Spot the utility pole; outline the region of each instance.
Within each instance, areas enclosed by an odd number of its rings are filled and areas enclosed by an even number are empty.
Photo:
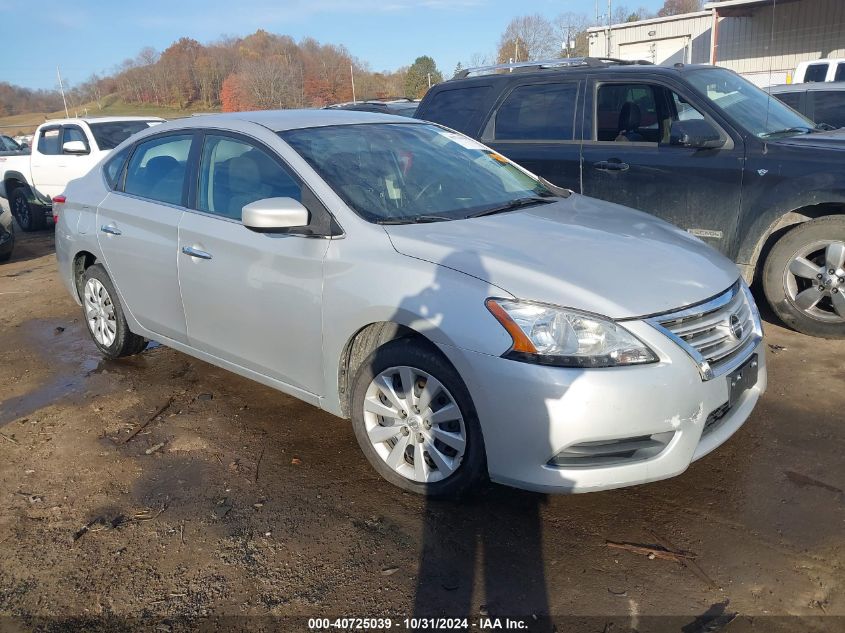
[[[606,55],[608,58],[611,57],[611,34],[612,12],[612,0],[608,0],[607,24],[606,41]]]
[[[354,73],[353,66],[354,65],[350,64],[350,71],[351,83],[352,89],[353,103],[356,103],[355,87],[354,80]]]
[[[431,86],[431,72],[427,73],[428,83],[428,87],[430,90]]]
[[[57,75],[60,86],[60,90],[62,95],[64,107],[66,115],[66,118],[69,118],[67,103],[63,87],[63,84],[58,65],[57,66]]]

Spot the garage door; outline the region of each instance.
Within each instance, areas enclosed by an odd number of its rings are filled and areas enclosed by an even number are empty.
[[[690,40],[689,36],[681,36],[672,38],[620,44],[620,58],[626,60],[643,60],[658,64],[689,63],[689,48]]]

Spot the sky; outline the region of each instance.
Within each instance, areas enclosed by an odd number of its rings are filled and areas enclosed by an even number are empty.
[[[449,77],[459,61],[466,66],[474,54],[491,55],[508,22],[518,15],[537,13],[550,18],[567,11],[595,15],[595,0],[412,0],[144,0],[140,2],[75,0],[0,0],[0,24],[5,24],[0,51],[0,80],[27,87],[51,89],[57,87],[56,66],[60,67],[64,83],[77,84],[87,79],[93,73],[109,73],[126,58],[134,58],[145,45],[161,51],[183,35],[205,43],[227,36],[245,36],[260,28],[274,33],[287,34],[298,40],[308,35],[324,43],[341,44],[373,70],[392,70],[411,63],[418,55],[431,55],[444,75]],[[654,12],[663,4],[662,0],[613,1],[614,6],[643,7]],[[606,12],[607,0],[600,0],[601,12]]]

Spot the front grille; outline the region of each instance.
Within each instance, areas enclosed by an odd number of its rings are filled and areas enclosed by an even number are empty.
[[[698,365],[704,379],[708,380],[726,373],[737,367],[762,339],[762,329],[759,314],[747,286],[738,282],[733,287],[707,302],[676,312],[657,316],[648,320],[651,324],[666,334],[682,347]]]

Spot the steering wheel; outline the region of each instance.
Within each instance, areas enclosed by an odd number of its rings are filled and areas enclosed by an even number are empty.
[[[431,180],[420,188],[416,195],[414,195],[412,199],[415,202],[419,201],[426,192],[434,185],[439,184],[439,180]]]

